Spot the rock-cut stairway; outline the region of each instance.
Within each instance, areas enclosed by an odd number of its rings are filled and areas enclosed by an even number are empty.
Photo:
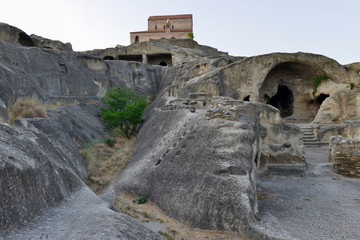
[[[328,142],[320,142],[315,135],[314,131],[314,127],[310,124],[297,124],[297,126],[299,126],[303,135],[302,139],[305,147],[317,147],[324,146],[328,145]]]

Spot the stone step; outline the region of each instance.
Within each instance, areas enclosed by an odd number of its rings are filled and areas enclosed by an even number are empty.
[[[316,135],[312,132],[302,132],[304,136],[305,135]]]
[[[301,137],[304,139],[308,139],[312,138],[316,139],[315,135],[306,135]]]
[[[306,163],[302,163],[304,164],[270,164],[268,165],[267,174],[276,175],[298,175],[303,174],[306,169]]]
[[[316,141],[318,142],[309,142],[311,143],[307,142],[304,142],[304,146],[307,147],[322,147],[327,146],[330,144],[327,142],[320,142]]]

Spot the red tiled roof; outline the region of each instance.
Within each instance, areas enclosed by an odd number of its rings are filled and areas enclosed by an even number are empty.
[[[171,15],[155,16],[151,16],[147,19],[150,20],[160,20],[175,19],[179,19],[192,18],[192,14],[183,14],[181,15]]]

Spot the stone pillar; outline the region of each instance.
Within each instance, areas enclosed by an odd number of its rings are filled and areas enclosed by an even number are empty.
[[[148,58],[146,54],[143,54],[142,57],[142,63],[148,63]]]

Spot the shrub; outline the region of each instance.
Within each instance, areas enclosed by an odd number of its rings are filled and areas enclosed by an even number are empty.
[[[107,138],[103,141],[110,147],[114,147],[115,143],[115,140],[110,138]]]
[[[143,204],[147,202],[147,198],[143,196],[139,196],[137,200],[138,205],[139,204]]]
[[[324,75],[319,76],[314,79],[313,85],[313,89],[312,96],[313,94],[314,103],[316,102],[316,98],[315,98],[317,90],[318,85],[319,85],[321,80],[324,80],[329,78],[326,74],[322,74]]]
[[[190,32],[188,32],[187,34],[187,38],[188,37],[192,39],[194,39],[194,34]]]
[[[350,89],[353,90],[355,86],[355,84],[354,83],[350,83]]]
[[[146,96],[136,96],[133,89],[122,89],[118,87],[107,91],[105,95],[101,100],[108,107],[101,107],[101,116],[105,124],[105,129],[109,129],[114,131],[116,134],[116,130],[120,130],[129,139],[132,134],[137,132],[137,128],[139,124],[143,123],[142,114],[146,106]]]
[[[45,108],[38,100],[31,98],[26,98],[24,99],[17,99],[15,103],[11,106],[8,114],[9,118],[9,124],[11,124],[17,121],[22,118],[35,118],[37,117],[41,118],[45,118],[47,117],[46,113]]]

